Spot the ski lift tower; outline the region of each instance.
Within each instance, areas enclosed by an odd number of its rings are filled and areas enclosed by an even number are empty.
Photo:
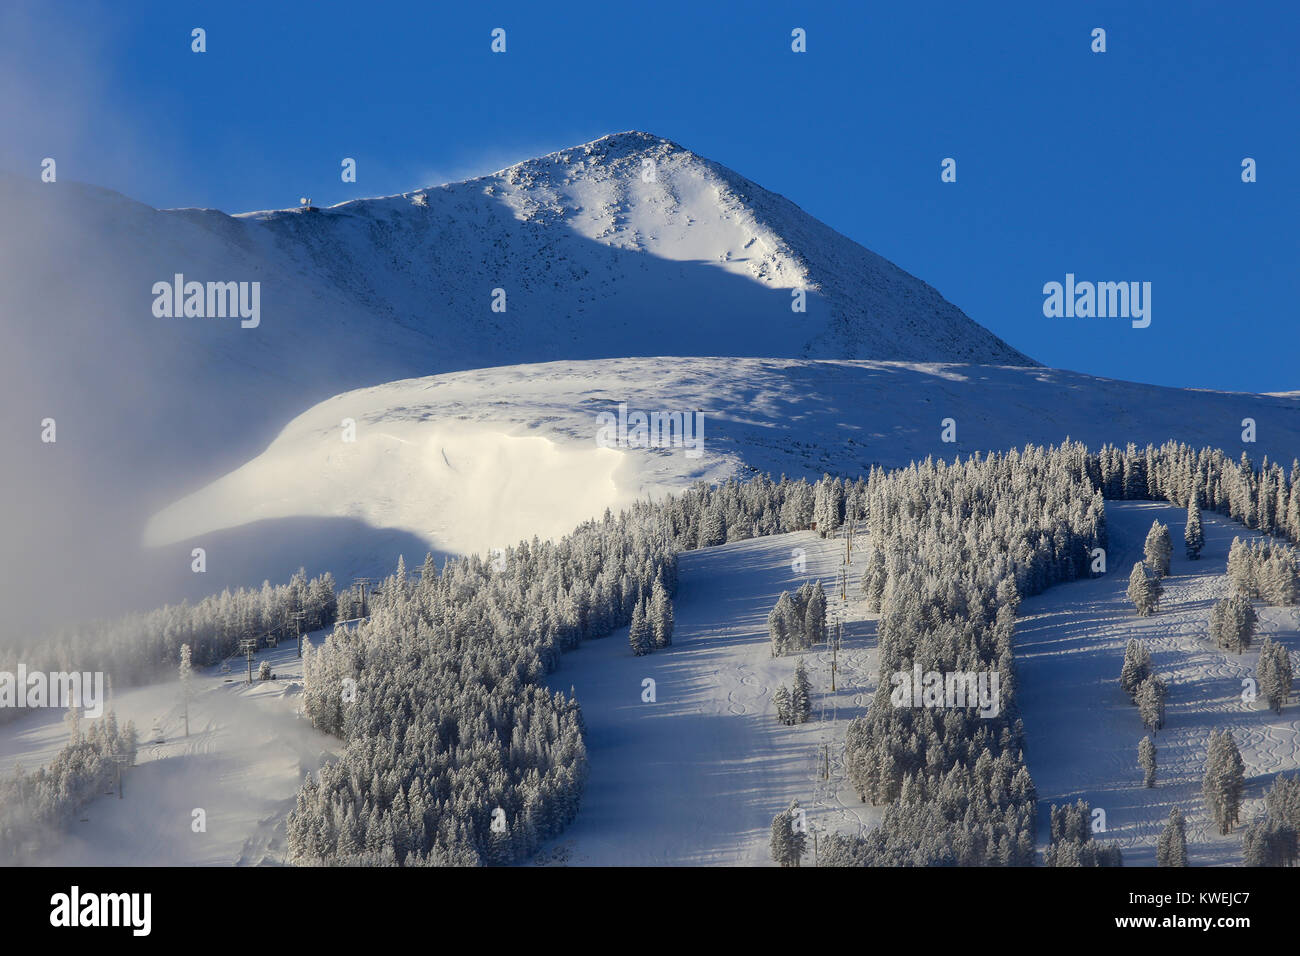
[[[257,639],[253,638],[240,640],[240,651],[245,654],[247,661],[247,678],[246,683],[251,685],[252,681],[252,661],[257,645]]]
[[[129,762],[129,757],[124,754],[112,754],[111,758],[114,762],[116,766],[116,771],[117,793],[119,799],[122,799],[122,773],[123,767]]]
[[[366,596],[366,588],[372,584],[372,579],[365,577],[357,577],[352,584],[359,589],[360,597],[360,606],[359,617],[367,617]]]
[[[303,624],[307,616],[307,611],[300,610],[291,613],[290,617],[294,621],[296,634],[297,646],[297,657],[302,658],[302,632]]]

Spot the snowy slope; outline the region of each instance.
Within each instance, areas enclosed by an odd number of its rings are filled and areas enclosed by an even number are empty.
[[[637,659],[628,650],[626,628],[565,655],[547,683],[559,690],[575,689],[586,723],[590,773],[577,820],[539,854],[535,862],[580,865],[771,865],[769,842],[772,816],[798,800],[813,831],[857,834],[877,821],[881,809],[862,803],[845,780],[843,758],[846,722],[865,713],[875,686],[875,619],[856,595],[844,605],[829,592],[842,561],[843,543],[800,531],[693,551],[680,556],[674,645]],[[820,578],[829,594],[828,621],[845,623],[835,695],[830,692],[830,655],[822,645],[802,655],[813,691],[814,722],[790,727],[777,722],[772,694],[780,684],[790,687],[798,656],[771,658],[765,617],[782,592]],[[643,701],[643,679],[655,680],[655,702]],[[807,566],[798,574],[791,568],[796,548],[802,550]],[[829,782],[821,777],[826,752],[832,761]],[[867,554],[859,549],[852,566],[857,569]]]
[[[254,584],[278,568],[332,569],[336,575],[387,573],[399,551],[418,564],[426,550],[444,553],[485,552],[534,535],[562,535],[581,521],[644,496],[752,470],[816,478],[825,471],[856,475],[876,464],[897,467],[927,456],[945,457],[1074,439],[1090,444],[1179,440],[1288,461],[1300,454],[1300,400],[1147,386],[1043,369],[866,362],[657,358],[515,366],[414,379],[338,395],[292,420],[263,453],[206,487],[158,511],[145,528],[144,541],[182,567],[191,547],[207,547],[230,566],[245,569]],[[596,415],[616,411],[620,402],[630,411],[704,412],[703,454],[692,459],[684,449],[598,448]],[[319,522],[334,522],[340,532],[335,539],[298,532]],[[1259,442],[1240,444],[1242,418],[1256,419]],[[957,442],[941,442],[941,420],[956,419]],[[340,423],[347,417],[357,422],[356,442],[344,443]]]
[[[1021,603],[1017,629],[1016,654],[1020,703],[1027,736],[1026,760],[1038,790],[1041,813],[1040,847],[1046,843],[1048,806],[1083,799],[1106,811],[1108,832],[1097,837],[1120,844],[1126,865],[1154,865],[1155,842],[1174,804],[1186,813],[1189,866],[1222,865],[1241,862],[1240,831],[1222,837],[1207,815],[1201,791],[1209,733],[1218,728],[1231,729],[1246,766],[1244,825],[1263,812],[1263,793],[1277,774],[1300,771],[1300,704],[1293,700],[1277,715],[1262,700],[1249,705],[1242,700],[1243,678],[1257,677],[1258,646],[1238,656],[1215,647],[1207,636],[1212,603],[1230,594],[1225,565],[1232,538],[1252,539],[1260,536],[1216,515],[1204,514],[1205,547],[1199,561],[1186,561],[1181,546],[1187,511],[1160,503],[1110,501],[1106,503],[1110,545],[1106,576],[1056,586]],[[1152,654],[1154,671],[1169,683],[1165,727],[1152,736],[1157,749],[1157,784],[1147,790],[1137,764],[1137,745],[1146,732],[1118,680],[1129,638],[1144,640]],[[1129,570],[1141,558],[1144,540],[1153,520],[1165,522],[1176,545],[1159,612],[1149,618],[1138,618],[1125,596]],[[1294,656],[1300,649],[1300,608],[1259,608],[1259,636],[1282,642]]]
[[[301,667],[294,644],[286,643],[277,648],[259,650],[254,666],[269,660],[277,679],[245,685],[244,660],[234,660],[228,673],[217,667],[195,673],[188,737],[175,679],[116,694],[112,704],[120,723],[133,719],[139,734],[138,762],[124,776],[122,798],[104,793],[85,806],[67,831],[55,835],[42,860],[46,866],[200,866],[283,864],[285,823],[304,777],[337,755],[341,741],[315,730],[295,713],[301,705]],[[19,764],[29,771],[48,763],[69,739],[63,711],[54,708],[35,711],[5,726],[0,738],[0,773],[9,773]],[[204,810],[206,829],[195,830],[194,809]],[[318,644],[324,633],[310,635]]]

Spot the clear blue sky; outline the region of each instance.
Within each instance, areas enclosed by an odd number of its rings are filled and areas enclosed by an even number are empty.
[[[156,206],[213,206],[229,212],[293,206],[301,194],[328,203],[462,178],[616,131],[639,128],[676,141],[793,200],[813,215],[929,282],[976,320],[1044,364],[1133,380],[1258,391],[1300,389],[1300,238],[1300,8],[1293,2],[770,3],[490,3],[193,2],[17,3],[0,12],[0,167],[35,176],[42,156],[57,157],[60,177],[104,185]],[[1042,315],[1043,285],[1070,272],[1089,280],[1152,282],[1152,325],[1143,331],[1117,319],[1048,319]],[[338,164],[345,155],[358,159],[358,183],[341,183]],[[1258,183],[1242,184],[1240,163],[1247,155],[1258,161]],[[493,27],[507,29],[507,54],[488,51]],[[942,158],[957,159],[957,184],[940,183]],[[190,52],[190,29],[206,28],[208,52]],[[808,53],[790,52],[793,27],[807,29]],[[1107,53],[1090,52],[1092,28],[1107,29]]]

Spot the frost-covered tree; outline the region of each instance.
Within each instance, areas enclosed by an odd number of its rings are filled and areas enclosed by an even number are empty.
[[[1228,598],[1217,601],[1211,611],[1209,630],[1211,638],[1218,647],[1240,653],[1250,647],[1254,636],[1257,623],[1257,615],[1248,597],[1238,594],[1234,594]]]
[[[1157,731],[1163,726],[1165,718],[1165,702],[1167,695],[1167,686],[1159,677],[1150,676],[1140,684],[1135,695],[1135,702],[1139,709],[1139,715],[1144,727],[1153,732]]]
[[[1188,505],[1187,517],[1184,536],[1186,557],[1190,560],[1198,560],[1205,543],[1199,500],[1199,493],[1194,493]]]
[[[656,648],[671,646],[675,622],[672,601],[662,582],[657,577],[653,583],[650,610],[650,619],[653,635],[653,643]]]
[[[826,596],[821,582],[806,582],[795,592],[782,592],[768,618],[769,637],[771,641],[773,657],[805,650],[817,643],[824,643],[826,639]]]
[[[826,643],[827,637],[827,604],[826,595],[821,582],[817,581],[808,599],[804,615],[804,646],[808,647]]]
[[[1150,736],[1146,736],[1140,741],[1138,749],[1138,766],[1144,773],[1144,786],[1150,788],[1155,785],[1157,766],[1156,760],[1157,752],[1155,745]]]
[[[1133,566],[1127,590],[1127,597],[1134,605],[1139,616],[1148,616],[1158,609],[1162,588],[1159,580],[1148,572],[1144,562],[1138,562]]]
[[[1247,598],[1253,597],[1257,593],[1252,556],[1249,547],[1240,537],[1234,537],[1230,548],[1227,566],[1227,576],[1236,593]]]
[[[861,581],[862,590],[867,603],[868,610],[874,613],[879,613],[887,577],[885,558],[882,549],[878,547],[871,547],[867,556],[866,565]]]
[[[646,610],[644,598],[640,598],[636,603],[629,629],[629,646],[635,656],[643,656],[651,653],[653,646],[653,637],[651,627],[646,617]]]
[[[812,710],[812,694],[804,663],[801,657],[796,666],[790,696],[792,723],[805,723],[811,718]]]
[[[1208,809],[1221,834],[1227,834],[1239,819],[1245,781],[1244,774],[1244,763],[1229,730],[1215,730],[1211,734],[1207,750],[1207,759],[1202,791]]]
[[[1243,852],[1245,866],[1289,866],[1295,864],[1300,856],[1298,841],[1300,830],[1300,776],[1277,776],[1265,795],[1266,815],[1243,829]]]
[[[782,684],[776,690],[773,695],[773,702],[775,707],[777,718],[780,723],[788,725],[793,724],[790,691]]]
[[[1151,674],[1151,655],[1143,641],[1131,638],[1126,645],[1125,655],[1120,677],[1120,687],[1134,699],[1139,687]]]
[[[800,824],[802,817],[796,800],[790,808],[777,814],[772,820],[770,847],[773,860],[783,867],[798,867],[806,850],[807,836]]]
[[[82,726],[79,709],[73,707],[68,717],[69,741],[47,765],[29,774],[20,767],[11,774],[0,776],[0,861],[13,865],[34,865],[43,861],[50,845],[58,842],[60,831],[74,825],[81,807],[114,785],[119,771],[114,757],[122,757],[126,767],[134,765],[137,751],[137,732],[132,722],[119,726],[115,712],[109,709],[98,719]]]
[[[1257,671],[1259,688],[1271,708],[1280,713],[1290,694],[1293,678],[1290,657],[1284,645],[1272,641],[1266,637],[1261,645]]]
[[[1246,826],[1242,831],[1243,865],[1250,867],[1279,867],[1293,865],[1297,858],[1297,831],[1270,818],[1265,817]]]
[[[1157,579],[1169,575],[1172,550],[1171,536],[1167,525],[1156,520],[1152,526],[1144,543],[1144,559]]]
[[[789,592],[782,592],[768,617],[768,626],[773,656],[782,656],[792,650],[802,646],[802,620],[796,609],[793,598]]]
[[[1045,865],[1052,867],[1122,867],[1122,854],[1118,847],[1112,844],[1102,844],[1092,840],[1091,824],[1092,812],[1090,804],[1081,799],[1073,806],[1052,806],[1050,813],[1050,844],[1044,855]]]
[[[1156,855],[1156,864],[1160,867],[1187,867],[1187,855],[1185,821],[1182,811],[1176,806],[1171,809],[1168,821],[1162,830],[1157,842]]]

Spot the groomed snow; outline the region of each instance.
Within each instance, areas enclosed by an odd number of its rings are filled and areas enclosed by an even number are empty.
[[[692,551],[680,556],[674,645],[639,658],[630,654],[626,628],[565,655],[547,683],[566,692],[573,687],[583,708],[591,773],[577,820],[538,855],[534,862],[579,865],[772,865],[769,848],[771,817],[798,799],[812,831],[857,833],[874,823],[880,812],[861,802],[844,780],[844,733],[848,720],[865,713],[875,682],[875,623],[856,595],[844,604],[832,592],[844,550],[843,540],[822,540],[814,532],[796,532]],[[771,695],[780,684],[790,687],[798,656],[771,658],[766,619],[781,592],[819,578],[828,591],[828,622],[844,621],[843,647],[838,657],[837,694],[829,692],[831,656],[824,644],[803,654],[813,691],[814,717],[811,723],[787,727],[777,721]],[[644,679],[655,680],[656,702],[642,702]],[[866,548],[858,548],[852,565],[859,577]],[[831,780],[820,778],[829,751]],[[807,565],[801,572],[793,568],[801,550]],[[814,863],[811,838],[806,865]]]
[[[1125,865],[1154,866],[1155,842],[1174,804],[1187,816],[1188,861],[1191,866],[1240,864],[1241,828],[1223,837],[1210,822],[1200,795],[1209,733],[1218,727],[1231,730],[1246,765],[1246,803],[1240,818],[1243,825],[1263,811],[1263,793],[1277,774],[1300,771],[1300,702],[1293,698],[1279,716],[1262,701],[1247,705],[1242,699],[1243,678],[1255,677],[1259,645],[1240,655],[1217,649],[1207,637],[1212,603],[1232,593],[1225,575],[1229,547],[1235,535],[1247,539],[1259,536],[1219,516],[1202,513],[1206,544],[1199,561],[1186,561],[1182,547],[1186,509],[1146,502],[1106,502],[1110,544],[1106,576],[1059,585],[1020,604],[1016,648],[1021,704],[1027,739],[1026,761],[1039,793],[1041,847],[1046,845],[1049,806],[1084,799],[1105,810],[1108,832],[1096,837],[1121,846]],[[1168,683],[1167,725],[1152,737],[1157,749],[1157,783],[1147,790],[1137,763],[1137,744],[1147,732],[1118,681],[1128,639],[1143,639],[1151,652],[1153,671]],[[1131,565],[1141,559],[1144,540],[1154,519],[1167,523],[1175,548],[1159,612],[1148,618],[1138,618],[1125,595]],[[1284,643],[1294,656],[1300,648],[1300,608],[1266,608],[1257,604],[1260,620],[1258,642],[1265,636]]]

